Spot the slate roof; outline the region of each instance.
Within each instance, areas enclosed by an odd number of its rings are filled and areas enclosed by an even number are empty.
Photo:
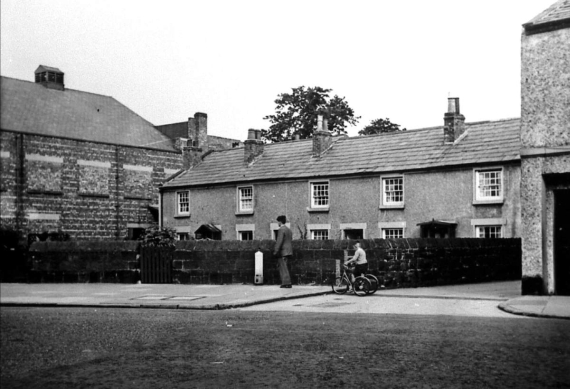
[[[527,30],[541,29],[545,24],[557,25],[561,27],[566,27],[568,24],[568,20],[570,20],[570,0],[559,0],[537,16],[527,23],[522,26]]]
[[[520,118],[505,120],[465,124],[467,129],[462,138],[454,144],[443,144],[443,127],[437,127],[360,137],[336,137],[333,146],[320,158],[312,158],[312,139],[270,144],[265,145],[263,154],[250,168],[244,165],[244,148],[238,148],[214,152],[206,156],[199,165],[181,174],[162,187],[187,187],[229,183],[242,183],[267,180],[328,177],[362,174],[374,174],[398,172],[466,165],[476,165],[520,161]]]
[[[116,100],[112,97],[69,89],[63,91],[50,89],[36,83],[0,76],[1,101],[0,128],[6,130],[90,141],[149,148],[170,151],[174,151],[172,141],[153,127],[153,125]]]

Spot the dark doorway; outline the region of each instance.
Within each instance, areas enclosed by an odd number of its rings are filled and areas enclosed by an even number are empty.
[[[222,231],[215,226],[211,224],[202,224],[195,232],[195,239],[200,240],[222,240]]]
[[[346,239],[359,240],[364,238],[363,229],[345,229],[344,232],[344,239]]]
[[[429,238],[444,239],[455,238],[455,234],[457,223],[432,219],[432,221],[425,222],[416,224],[420,227],[420,233],[422,238]]]
[[[559,295],[570,295],[570,189],[568,190],[554,190],[554,197],[554,265],[555,293]]]

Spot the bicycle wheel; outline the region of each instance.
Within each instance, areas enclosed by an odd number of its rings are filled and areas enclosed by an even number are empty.
[[[355,294],[362,297],[362,296],[367,295],[369,290],[371,289],[371,285],[369,280],[366,278],[361,276],[356,278],[354,283],[353,284]]]
[[[337,277],[334,281],[332,285],[332,289],[334,293],[339,294],[344,294],[348,291],[349,287],[349,283],[345,277]]]
[[[377,277],[371,274],[366,274],[365,277],[370,281],[371,287],[368,293],[368,294],[372,294],[376,292],[379,286],[379,282]]]

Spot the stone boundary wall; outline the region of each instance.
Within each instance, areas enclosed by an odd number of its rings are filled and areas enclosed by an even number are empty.
[[[521,279],[521,239],[491,239],[459,238],[455,239],[373,239],[360,241],[367,254],[370,272],[380,277],[387,288],[411,287]],[[37,242],[32,245],[29,255],[31,269],[29,282],[137,282],[140,278],[139,242]],[[264,284],[279,284],[279,276],[276,267],[276,260],[271,254],[274,240],[256,241],[188,241],[176,242],[173,263],[173,283],[194,284],[254,283],[255,254],[258,249],[264,254]],[[336,275],[338,261],[354,253],[352,246],[355,241],[341,240],[317,241],[311,240],[299,240],[293,242],[294,255],[290,263],[291,276],[294,284],[330,284]]]
[[[136,241],[72,241],[70,242],[36,242],[32,244],[28,252],[28,271],[27,281],[33,283],[43,282],[50,283],[136,283],[140,278],[140,268],[139,253],[140,243]]]

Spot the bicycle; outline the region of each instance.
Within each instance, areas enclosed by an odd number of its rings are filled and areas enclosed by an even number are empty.
[[[364,274],[364,278],[365,277],[370,281],[371,287],[371,288],[368,294],[372,294],[376,292],[378,290],[379,286],[379,281],[377,277],[372,274]]]
[[[341,276],[335,279],[332,285],[332,289],[334,293],[339,294],[346,294],[351,287],[355,294],[360,297],[368,294],[372,287],[370,281],[366,277],[362,276],[355,277],[354,283],[352,283],[346,271],[348,267],[347,265],[343,264],[343,271]]]
[[[377,277],[372,274],[363,274],[365,273],[361,274],[361,275],[369,280],[371,287],[367,294],[373,294],[378,290],[379,286],[379,281]]]

